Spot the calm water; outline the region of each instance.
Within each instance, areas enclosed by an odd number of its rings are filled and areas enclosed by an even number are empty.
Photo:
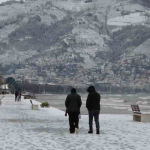
[[[104,114],[131,114],[132,112],[131,108],[131,104],[137,104],[139,105],[142,112],[150,112],[150,94],[145,94],[139,93],[141,94],[125,94],[121,95],[117,94],[102,94],[101,97],[101,113]],[[46,102],[46,101],[50,103],[50,105],[59,109],[63,110],[67,109],[65,107],[65,100],[67,95],[51,94],[38,94],[37,97],[37,101],[42,102]],[[81,95],[82,103],[81,110],[81,114],[88,114],[87,110],[85,106],[86,102],[87,94],[79,94]]]

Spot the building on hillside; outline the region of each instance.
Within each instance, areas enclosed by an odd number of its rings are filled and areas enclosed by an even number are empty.
[[[86,84],[86,88],[87,88],[92,85],[93,85],[93,82],[87,82]]]
[[[15,74],[24,75],[30,72],[28,69],[16,69],[15,72]]]
[[[111,92],[111,83],[104,82],[98,81],[100,82],[96,82],[95,85],[96,89],[101,91],[102,92]]]
[[[30,83],[35,84],[39,84],[39,83],[38,79],[34,78],[27,78],[29,79],[25,79]]]

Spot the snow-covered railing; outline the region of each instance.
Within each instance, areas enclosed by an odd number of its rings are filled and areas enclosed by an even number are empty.
[[[5,97],[3,95],[0,99],[0,106],[2,104],[1,100]]]

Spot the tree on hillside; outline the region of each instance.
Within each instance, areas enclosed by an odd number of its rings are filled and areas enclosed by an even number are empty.
[[[42,22],[40,16],[36,15],[36,16],[29,18],[29,21],[21,26],[15,30],[10,34],[9,35],[9,41],[10,45],[14,46],[18,49],[23,51],[31,49],[34,50],[43,50],[43,51],[48,48],[49,48],[59,42],[62,41],[62,37],[69,34],[72,31],[73,27],[73,21],[72,17],[69,16],[65,17],[61,20],[55,22],[50,25],[47,25]],[[26,36],[31,37],[28,39],[24,37],[28,37]],[[20,41],[21,38],[25,39],[22,41]],[[21,42],[18,42],[19,41]]]
[[[3,83],[3,78],[0,73],[0,85],[4,84]]]
[[[150,0],[133,0],[134,3],[137,3],[145,7],[150,7]]]
[[[107,22],[108,22],[108,16],[111,9],[111,6],[109,4],[106,9],[105,16],[104,14],[105,22],[105,28],[108,36],[109,35],[110,35]]]
[[[4,84],[3,83],[3,78],[0,72],[0,85]],[[1,69],[1,64],[0,67]]]

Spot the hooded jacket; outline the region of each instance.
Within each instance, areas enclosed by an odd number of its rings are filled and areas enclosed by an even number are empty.
[[[68,114],[70,112],[78,112],[79,113],[80,112],[80,108],[82,104],[82,103],[80,95],[76,94],[76,90],[72,89],[71,92],[72,93],[68,95],[66,99],[65,103],[67,110]]]
[[[99,93],[97,93],[94,87],[95,86],[91,86],[86,90],[89,92],[86,103],[86,108],[89,110],[100,110],[100,101],[101,97]]]

